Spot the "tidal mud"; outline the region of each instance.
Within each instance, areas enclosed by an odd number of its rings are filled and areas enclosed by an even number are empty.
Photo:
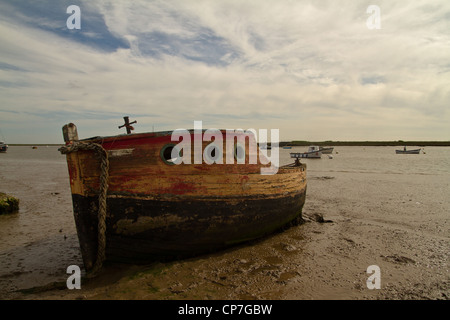
[[[24,201],[19,215],[0,217],[0,298],[5,299],[273,299],[279,300],[359,299],[445,299],[450,299],[449,244],[450,227],[449,210],[449,173],[441,171],[441,167],[409,171],[404,169],[405,163],[392,163],[396,157],[384,159],[385,166],[371,160],[382,148],[367,148],[371,153],[361,160],[353,152],[362,152],[362,148],[342,146],[333,160],[323,159],[308,162],[308,189],[303,213],[304,223],[256,241],[211,254],[183,260],[145,265],[130,265],[108,264],[101,275],[94,279],[81,278],[81,290],[68,290],[65,284],[67,277],[66,268],[70,265],[82,265],[73,219],[70,195],[64,158],[52,162],[47,172],[39,174],[50,163],[36,164],[21,176],[5,175],[5,162],[2,162],[2,179],[7,179],[8,192],[19,196]],[[380,267],[380,289],[368,289],[367,282],[370,275],[366,270],[373,265]],[[26,181],[25,176],[34,172],[34,181]],[[352,170],[343,165],[350,161],[354,161]],[[449,161],[447,152],[438,162]],[[435,150],[428,148],[427,157]]]

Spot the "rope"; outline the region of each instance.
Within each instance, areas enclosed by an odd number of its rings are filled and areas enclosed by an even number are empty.
[[[99,144],[91,142],[74,142],[74,143],[60,148],[59,150],[62,154],[66,154],[83,150],[93,151],[100,155],[101,161],[100,189],[98,202],[99,206],[98,215],[98,245],[96,261],[93,268],[90,272],[91,277],[95,276],[99,272],[103,265],[105,259],[106,237],[106,203],[108,187],[109,171],[109,160],[107,151]]]

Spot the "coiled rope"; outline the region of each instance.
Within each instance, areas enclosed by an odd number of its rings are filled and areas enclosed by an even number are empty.
[[[106,256],[105,254],[106,242],[106,211],[107,207],[106,203],[108,187],[109,173],[109,160],[107,151],[99,144],[91,142],[76,141],[71,144],[62,147],[58,150],[63,154],[67,154],[81,150],[95,151],[100,156],[101,160],[100,188],[98,202],[99,209],[98,212],[98,245],[96,261],[92,269],[89,273],[90,278],[96,276],[101,269]]]

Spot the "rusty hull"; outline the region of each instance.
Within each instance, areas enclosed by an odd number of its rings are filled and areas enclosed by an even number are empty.
[[[260,175],[261,164],[248,164],[248,151],[246,164],[191,164],[169,165],[161,159],[160,150],[170,142],[170,132],[160,133],[134,134],[103,138],[94,138],[89,140],[100,144],[108,151],[110,163],[106,226],[106,260],[137,263],[185,257],[207,252],[261,237],[300,220],[306,192],[306,165],[281,167],[275,175]],[[81,250],[86,270],[90,270],[95,262],[97,247],[97,220],[100,161],[91,151],[78,151],[67,155],[75,219]],[[203,148],[210,143],[204,142]]]

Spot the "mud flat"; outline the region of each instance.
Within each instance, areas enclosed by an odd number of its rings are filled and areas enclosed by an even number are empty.
[[[333,160],[324,159],[308,162],[308,187],[304,213],[305,223],[257,241],[212,254],[185,260],[141,266],[121,265],[108,265],[99,277],[92,279],[82,278],[81,290],[68,290],[65,283],[68,276],[64,269],[71,264],[82,265],[76,243],[75,229],[71,224],[69,191],[63,179],[53,177],[55,185],[49,185],[40,191],[51,194],[57,184],[60,194],[53,196],[61,206],[57,214],[64,217],[53,228],[63,224],[64,232],[54,231],[37,242],[18,237],[23,241],[0,253],[9,263],[6,269],[4,260],[0,266],[0,282],[9,285],[0,287],[0,296],[4,299],[194,299],[202,300],[237,299],[313,300],[318,299],[400,299],[405,300],[428,299],[450,299],[449,245],[450,241],[449,194],[449,174],[440,168],[416,170],[404,169],[406,160],[388,156],[388,166],[381,166],[380,161],[386,163],[386,159],[369,160],[379,153],[379,149],[367,151],[371,154],[361,160],[356,156],[350,169],[344,166],[352,157],[352,152],[363,152],[363,148],[343,147]],[[367,268],[373,265],[380,267],[380,289],[369,289]],[[39,210],[55,216],[55,202]],[[45,259],[37,257],[44,248],[51,249],[60,248],[54,253],[48,252]],[[431,165],[427,162],[416,166]],[[38,236],[30,232],[30,238]],[[36,191],[35,196],[39,198],[40,192]],[[449,159],[445,152],[443,160]],[[29,185],[31,191],[37,188]],[[428,149],[427,155],[434,153]],[[41,220],[47,215],[42,213]]]
[[[315,195],[314,190],[330,189],[338,180],[311,180],[310,187],[310,198],[304,211],[306,220],[304,224],[259,241],[218,253],[187,260],[146,266],[108,266],[103,276],[86,282],[82,289],[70,292],[62,285],[63,290],[41,292],[21,297],[32,299],[267,299],[450,299],[448,255],[448,240],[443,229],[436,223],[415,227],[409,223],[378,218],[376,212],[382,208],[379,202],[365,203],[366,209],[374,214],[372,218],[359,217],[361,209],[356,200],[328,199]],[[371,265],[379,265],[381,272],[381,289],[368,290],[366,283],[368,276],[367,267]],[[408,211],[420,209],[420,205],[407,199]],[[323,215],[324,222],[317,219]]]

